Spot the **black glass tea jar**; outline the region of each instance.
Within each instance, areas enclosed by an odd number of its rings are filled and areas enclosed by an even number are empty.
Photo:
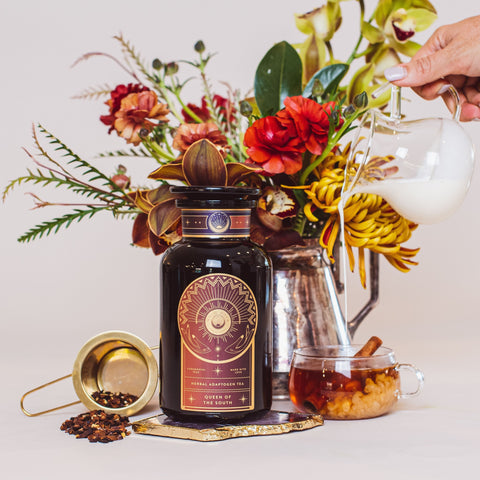
[[[161,268],[162,297],[161,302],[160,404],[164,412],[173,419],[185,421],[232,421],[270,410],[272,394],[272,307],[271,303],[272,281],[271,263],[265,252],[250,240],[250,214],[259,193],[257,189],[238,187],[190,187],[171,187],[172,192],[179,195],[175,205],[182,210],[182,240],[169,248],[164,255]]]

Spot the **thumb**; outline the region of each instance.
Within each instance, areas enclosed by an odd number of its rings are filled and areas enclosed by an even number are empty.
[[[398,65],[385,70],[384,75],[387,80],[394,83],[398,86],[402,86],[413,87],[427,84],[439,79],[451,73],[450,69],[452,61],[449,57],[447,50],[440,50],[432,54],[414,58],[408,63]]]

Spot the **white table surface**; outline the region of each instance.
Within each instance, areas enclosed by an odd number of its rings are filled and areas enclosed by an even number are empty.
[[[47,354],[34,365],[27,365],[32,359],[26,356],[5,372],[2,393],[2,434],[0,438],[0,471],[3,479],[75,479],[138,478],[142,476],[163,479],[251,478],[298,479],[304,474],[311,478],[337,478],[374,479],[378,478],[401,479],[428,479],[477,478],[480,443],[480,416],[478,410],[480,386],[474,338],[448,345],[448,356],[439,354],[447,348],[447,342],[426,345],[420,351],[418,343],[412,342],[403,353],[416,352],[415,362],[425,373],[425,386],[420,396],[406,400],[400,400],[393,412],[380,418],[357,421],[325,421],[324,425],[307,431],[267,437],[242,438],[206,443],[133,434],[123,440],[107,444],[93,444],[66,434],[58,429],[64,420],[86,410],[81,405],[34,418],[25,417],[20,411],[19,400],[22,393],[35,385],[24,383],[38,378],[37,384],[49,379],[48,373],[55,370],[56,356],[46,363]],[[34,411],[43,402],[51,406],[55,392],[44,391],[29,398],[27,405]],[[158,401],[155,397],[141,414],[133,419],[150,416],[158,412]],[[1,355],[14,355],[18,350],[15,345],[7,345]],[[275,404],[278,409],[293,408],[288,401]],[[67,383],[64,388],[68,394],[71,385]]]

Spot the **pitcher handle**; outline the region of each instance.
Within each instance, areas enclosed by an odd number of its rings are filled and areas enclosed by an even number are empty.
[[[375,99],[381,95],[389,88],[391,88],[390,108],[390,119],[399,120],[402,118],[401,109],[401,88],[388,82],[383,84],[372,93],[372,98]],[[461,111],[461,103],[458,91],[453,85],[449,85],[447,92],[453,97],[455,106],[452,119],[459,122]]]
[[[352,320],[348,322],[348,331],[352,339],[357,329],[363,320],[378,303],[379,293],[379,254],[374,252],[370,251],[369,258],[369,272],[370,280],[369,284],[370,290],[370,296],[367,302]]]
[[[456,88],[452,85],[450,85],[448,89],[449,94],[450,93],[454,100],[455,104],[455,108],[453,116],[453,120],[458,121],[459,121],[461,112],[461,106],[459,94]]]

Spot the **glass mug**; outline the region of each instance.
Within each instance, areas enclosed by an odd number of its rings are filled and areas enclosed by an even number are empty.
[[[424,383],[423,373],[413,365],[397,363],[393,350],[382,346],[371,356],[353,357],[362,345],[334,345],[332,346],[321,346],[305,347],[295,350],[292,359],[289,380],[289,390],[291,401],[301,412],[320,414],[326,419],[360,419],[376,417],[388,413],[400,398],[412,397],[419,393]],[[400,384],[400,371],[408,371],[416,375],[417,389],[410,392],[402,392]]]

